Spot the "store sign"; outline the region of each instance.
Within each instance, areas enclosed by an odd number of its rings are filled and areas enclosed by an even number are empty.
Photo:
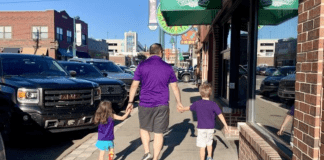
[[[189,31],[182,35],[181,38],[182,38],[180,42],[180,44],[193,44],[195,43],[197,38],[196,37],[196,33],[198,33],[194,30],[189,30]]]
[[[158,26],[157,22],[157,18],[156,15],[157,17],[156,11],[157,13],[156,9],[157,11],[157,0],[149,0],[149,22],[148,26],[150,30],[156,30]]]
[[[157,20],[159,25],[163,31],[170,35],[181,35],[185,33],[193,27],[191,26],[167,26],[166,22],[161,12],[161,6],[159,5],[157,13]]]
[[[77,23],[76,26],[76,44],[77,46],[81,46],[82,44],[82,35],[81,28],[81,24]]]

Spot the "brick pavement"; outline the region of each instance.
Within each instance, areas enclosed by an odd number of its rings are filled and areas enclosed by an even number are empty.
[[[176,111],[175,102],[175,98],[171,92],[170,105],[170,119],[169,132],[165,133],[164,141],[164,145],[162,150],[160,160],[199,160],[199,148],[196,147],[196,139],[197,131],[196,127],[197,123],[195,116],[192,112],[186,112],[181,114]],[[115,149],[116,155],[115,159],[120,160],[138,160],[142,158],[144,151],[140,138],[139,131],[139,126],[137,108],[135,108],[131,117],[116,126],[115,127]],[[220,159],[233,160],[237,160],[238,156],[237,149],[234,140],[229,140],[225,139],[219,128],[216,125],[216,132],[214,138],[214,159],[216,160]],[[99,151],[95,146],[97,138],[97,134],[96,134],[64,158],[62,160],[93,160],[98,159]],[[200,98],[199,93],[194,86],[188,83],[179,83],[179,85],[181,92],[183,104],[187,106],[193,102]],[[151,154],[153,151],[153,147],[151,142]],[[107,153],[104,157],[108,157]]]

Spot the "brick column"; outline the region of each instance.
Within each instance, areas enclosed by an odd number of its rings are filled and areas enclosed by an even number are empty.
[[[298,25],[297,57],[296,76],[296,89],[294,123],[293,160],[315,160],[319,159],[319,147],[320,123],[321,119],[320,114],[321,113],[320,104],[323,72],[322,74],[323,62],[323,48],[324,28],[321,28],[321,24],[324,24],[324,15],[320,15],[324,12],[324,1],[316,0],[300,0],[299,8]]]

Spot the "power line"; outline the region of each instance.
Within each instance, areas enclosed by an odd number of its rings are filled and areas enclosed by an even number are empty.
[[[44,2],[59,1],[63,1],[61,0],[30,0],[28,1],[22,1],[8,2],[0,2],[0,4],[10,4],[25,3],[31,3],[40,2]]]

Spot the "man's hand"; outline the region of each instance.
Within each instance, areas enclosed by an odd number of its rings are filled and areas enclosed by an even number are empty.
[[[281,128],[277,133],[278,137],[279,136],[283,135],[283,130]]]
[[[126,110],[128,110],[132,111],[133,109],[133,103],[128,103]]]
[[[183,105],[180,103],[178,103],[177,106],[177,111],[181,113],[185,112],[183,110]]]

